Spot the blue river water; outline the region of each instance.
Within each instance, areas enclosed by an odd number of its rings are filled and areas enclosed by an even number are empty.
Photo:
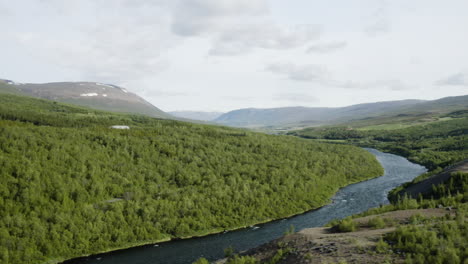
[[[322,226],[334,219],[338,219],[362,212],[374,207],[389,203],[387,195],[390,190],[427,171],[424,167],[410,162],[406,159],[396,155],[385,153],[372,149],[365,149],[374,154],[385,170],[384,176],[347,186],[339,190],[332,199],[331,203],[316,210],[313,210],[297,216],[239,230],[197,238],[167,242],[158,244],[138,247],[67,261],[66,264],[182,264],[191,263],[199,258],[204,257],[211,261],[222,258],[224,249],[231,246],[237,251],[242,251],[255,247],[282,236],[289,226],[293,225],[296,231],[306,228]]]

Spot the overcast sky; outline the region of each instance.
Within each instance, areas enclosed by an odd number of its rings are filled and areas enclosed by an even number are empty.
[[[182,110],[226,111],[246,107],[264,108],[286,106],[341,106],[367,102],[402,99],[433,99],[448,96],[468,94],[468,0],[462,0],[193,0],[0,0],[0,77],[21,82],[92,81],[121,85],[138,94],[165,111]]]

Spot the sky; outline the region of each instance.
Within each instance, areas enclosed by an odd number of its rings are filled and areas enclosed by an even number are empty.
[[[228,111],[247,107],[264,108],[292,106],[333,107],[369,102],[408,99],[429,99],[468,94],[468,0],[200,0],[0,0],[0,77],[20,82],[39,83],[65,81],[91,81],[120,85],[141,96],[163,110]]]

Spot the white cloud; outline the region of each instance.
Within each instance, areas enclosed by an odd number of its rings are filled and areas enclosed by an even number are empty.
[[[116,2],[112,4],[96,3],[95,10],[90,12],[90,16],[97,15],[97,23],[80,27],[79,31],[73,31],[73,34],[56,34],[48,32],[24,33],[20,32],[16,33],[16,40],[30,53],[44,60],[81,73],[83,79],[121,84],[160,72],[169,66],[168,60],[164,57],[163,53],[178,44],[178,37],[171,33],[168,26],[169,22],[168,18],[155,12],[151,15],[136,6],[131,9],[126,8],[125,2]],[[56,6],[57,10],[56,15],[58,19],[71,10],[53,1],[44,4]],[[113,13],[102,13],[98,11],[106,8],[113,9],[117,13],[128,13],[124,18]],[[70,22],[66,21],[64,27],[74,27]]]
[[[367,35],[374,37],[387,33],[391,32],[391,23],[389,17],[388,6],[386,1],[381,1],[378,3],[379,5],[377,8],[373,13],[371,17],[371,21],[364,29]]]
[[[309,53],[328,53],[332,52],[345,48],[347,45],[348,44],[344,41],[339,41],[335,42],[323,43],[312,45],[307,49],[308,54]]]
[[[323,66],[310,64],[304,65],[298,65],[288,62],[276,62],[278,63],[273,63],[267,66],[266,70],[271,72],[277,74],[284,76],[292,80],[298,81],[315,82],[326,82],[328,78],[328,73],[327,69]]]
[[[294,105],[304,103],[310,104],[312,103],[316,103],[320,101],[317,97],[310,95],[306,93],[280,93],[274,95],[273,99],[279,101],[284,101]]]
[[[304,45],[310,41],[317,39],[320,33],[319,27],[315,25],[302,25],[288,26],[280,25],[273,21],[270,14],[268,1],[264,0],[195,0],[191,1],[179,1],[177,6],[174,11],[173,21],[171,27],[175,34],[186,37],[200,36],[210,39],[213,45],[209,52],[210,55],[222,56],[235,55],[251,52],[257,48],[278,50],[291,49]]]
[[[465,74],[460,72],[449,76],[439,80],[435,82],[436,85],[441,86],[468,86],[468,74]]]
[[[326,67],[322,65],[316,65],[310,64],[300,65],[289,62],[279,62],[270,64],[266,68],[266,70],[279,75],[284,76],[292,80],[296,81],[313,82],[325,87],[334,88],[341,88],[359,90],[382,90],[403,91],[416,88],[416,87],[409,85],[398,79],[363,81],[353,81],[340,79],[332,75]]]
[[[389,21],[385,19],[382,19],[370,25],[365,28],[365,32],[370,36],[374,37],[390,32],[391,28],[390,23]]]
[[[415,87],[407,84],[400,80],[396,79],[392,79],[388,80],[377,80],[373,81],[361,82],[347,81],[337,85],[338,86],[343,88],[368,90],[370,89],[399,91],[403,91],[413,89],[417,87]]]
[[[237,24],[241,21],[264,16],[268,13],[268,1],[264,0],[238,0],[234,1],[230,0],[178,0],[174,11],[173,20],[171,27],[174,33],[184,36],[194,36],[210,32],[217,32],[227,25]]]
[[[210,52],[211,55],[235,55],[245,53],[257,48],[279,50],[283,50],[290,49],[302,46],[309,42],[318,38],[319,34],[319,30],[316,26],[308,25],[300,25],[292,27],[283,27],[273,24],[258,24],[254,25],[241,25],[226,29],[218,35]]]

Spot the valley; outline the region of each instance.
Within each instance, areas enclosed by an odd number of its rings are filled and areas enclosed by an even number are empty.
[[[0,1],[0,264],[297,264],[468,264],[468,42],[466,33],[468,1],[372,1],[190,0],[45,1],[45,0]]]

